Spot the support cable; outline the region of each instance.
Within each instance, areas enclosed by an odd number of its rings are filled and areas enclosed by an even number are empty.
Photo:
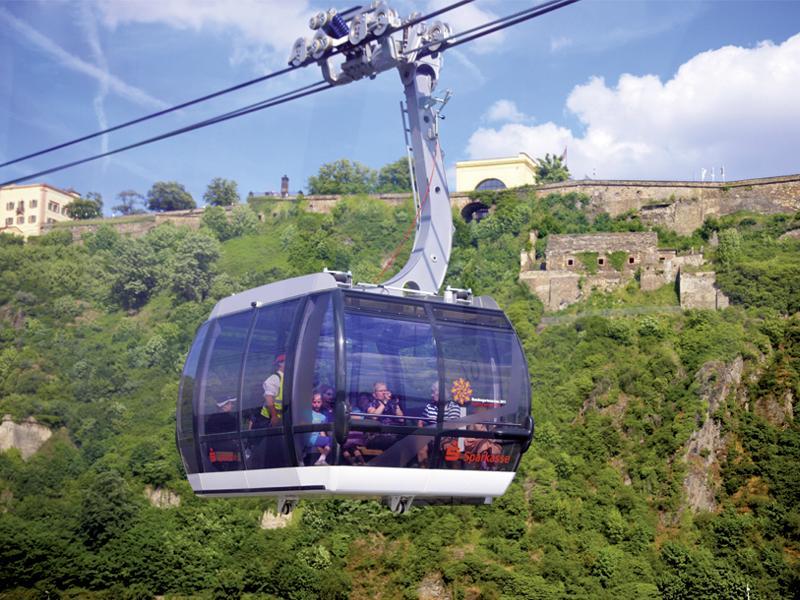
[[[454,47],[480,38],[506,28],[548,13],[574,3],[581,0],[551,0],[517,12],[451,35],[439,40],[432,41],[412,50],[405,50],[404,54],[415,54],[422,56]],[[432,46],[436,46],[436,50],[430,50]]]
[[[329,89],[334,85],[321,81],[271,98],[254,104],[249,105],[221,115],[199,122],[135,143],[82,159],[74,161],[18,178],[0,183],[0,187],[17,184],[32,179],[106,157],[195,130],[278,105]]]
[[[213,99],[218,97],[286,74],[307,65],[299,65],[297,66],[290,66],[273,72],[238,84],[173,106],[84,136],[19,157],[0,164],[0,168],[15,164],[19,162],[46,154],[125,128]],[[398,28],[396,30],[415,25],[419,23],[474,1],[475,0],[462,0],[414,19]],[[340,53],[342,49],[336,48],[332,55]],[[350,9],[341,14],[346,14],[351,12],[355,9]]]
[[[136,119],[59,144],[0,164],[0,168],[61,149],[81,142],[149,120],[217,97],[285,74],[296,69],[296,67],[288,67],[271,73],[206,95]]]
[[[128,145],[11,180],[0,183],[0,187],[24,182],[32,179],[166,139],[294,100],[329,89],[335,85],[322,81],[315,83],[223,114]],[[418,54],[430,54],[472,41],[579,1],[580,0],[552,0],[489,22],[443,39],[428,43],[412,51]],[[289,67],[258,78],[254,79],[134,120],[1,164],[0,168],[59,149],[169,113],[174,111],[289,72],[299,67]],[[399,30],[413,25],[469,3],[475,0],[461,0],[443,8],[412,20],[397,28]],[[426,200],[430,190],[426,190],[426,197],[420,205],[420,209]],[[437,46],[437,50],[431,50],[430,46]],[[386,268],[394,261],[393,256]],[[415,224],[419,215],[415,215]]]

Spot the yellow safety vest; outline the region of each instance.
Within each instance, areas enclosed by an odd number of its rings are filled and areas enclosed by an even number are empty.
[[[284,376],[282,372],[278,371],[277,374],[279,378],[279,389],[277,394],[274,399],[274,404],[275,408],[279,415],[282,411],[283,387],[284,380]],[[261,410],[261,415],[266,418],[271,418],[268,407],[264,405]]]

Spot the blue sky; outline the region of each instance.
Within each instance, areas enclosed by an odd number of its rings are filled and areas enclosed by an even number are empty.
[[[704,2],[586,0],[472,44],[447,51],[439,87],[454,91],[440,134],[451,176],[455,161],[528,152],[535,157],[568,149],[568,163],[575,178],[697,179],[724,165],[726,180],[800,172],[800,1]],[[285,66],[293,39],[308,34],[307,18],[330,4],[321,2],[146,0],[36,1],[0,1],[0,162],[235,84]],[[404,155],[398,104],[403,94],[397,73],[389,71],[372,81],[361,81],[308,98],[41,178],[52,185],[102,193],[108,208],[121,190],[133,189],[143,194],[159,179],[182,182],[200,204],[208,182],[217,176],[236,180],[241,193],[278,190],[281,175],[289,174],[291,191],[303,189],[322,163],[342,158],[357,160],[376,168]],[[0,169],[2,181],[133,142],[319,80],[319,68],[310,68],[59,152]],[[455,31],[530,6],[532,2],[482,0],[444,16]],[[447,4],[445,0],[392,2],[403,15]]]

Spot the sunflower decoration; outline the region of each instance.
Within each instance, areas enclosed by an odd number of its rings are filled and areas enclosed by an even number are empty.
[[[450,391],[455,401],[462,406],[471,401],[473,394],[473,390],[469,381],[469,380],[463,378],[459,378],[454,380]]]

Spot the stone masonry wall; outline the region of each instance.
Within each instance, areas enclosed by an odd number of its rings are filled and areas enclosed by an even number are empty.
[[[691,182],[618,180],[618,181],[583,180],[544,185],[535,189],[538,195],[575,192],[586,194],[590,197],[589,209],[595,213],[606,212],[614,216],[630,211],[640,211],[644,221],[666,227],[684,235],[690,233],[702,225],[703,221],[710,216],[723,216],[742,210],[768,214],[800,211],[800,174],[783,176],[727,182]]]
[[[700,227],[707,216],[721,216],[744,210],[761,213],[797,212],[800,208],[800,174],[775,177],[727,182],[689,182],[618,180],[614,181],[594,180],[568,181],[531,188],[540,196],[555,193],[579,192],[590,196],[589,211],[595,214],[606,212],[614,216],[630,211],[640,211],[644,221],[654,225],[660,225],[685,235]],[[143,215],[139,218],[123,217],[101,220],[126,235],[141,236],[162,222],[169,221],[195,228],[199,227],[203,208],[193,210]],[[329,213],[343,197],[338,195],[318,196],[307,195],[282,198],[287,201],[304,200],[310,212]],[[451,192],[451,204],[460,211],[473,202],[469,193]],[[71,225],[74,238],[79,240],[85,233],[96,230],[100,223],[94,220],[91,224],[75,223]],[[409,194],[384,194],[377,197],[390,204],[400,204],[408,199]],[[44,225],[43,233],[53,229],[53,225]]]
[[[547,251],[548,257],[589,251],[603,253],[607,253],[619,251],[645,253],[650,252],[657,247],[658,238],[656,232],[623,232],[619,233],[568,234],[564,235],[556,234],[548,236]]]
[[[681,306],[685,308],[723,308],[728,305],[728,300],[715,286],[715,274],[711,271],[703,271],[704,257],[702,253],[679,254],[674,250],[657,248],[657,234],[653,232],[622,232],[612,233],[552,235],[548,237],[545,263],[541,266],[528,252],[522,251],[520,259],[521,268],[519,280],[541,299],[547,310],[559,310],[588,297],[594,291],[608,292],[630,282],[638,270],[641,290],[651,291],[677,281],[680,292]],[[582,252],[597,254],[597,264],[589,269],[583,262]],[[625,252],[625,262],[612,266],[610,258],[613,252]],[[531,243],[535,244],[535,233],[531,233]]]
[[[729,306],[729,301],[723,292],[716,288],[715,271],[705,271],[689,272],[681,270],[679,277],[680,304],[683,309],[721,309]]]

